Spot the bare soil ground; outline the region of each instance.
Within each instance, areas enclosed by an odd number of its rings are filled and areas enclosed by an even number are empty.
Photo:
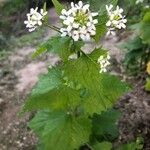
[[[0,99],[0,150],[34,150],[37,142],[37,138],[27,126],[27,122],[31,119],[31,115],[19,116],[19,112],[26,98],[29,94],[32,88],[38,80],[38,76],[43,73],[47,73],[47,67],[52,64],[54,64],[60,59],[53,55],[46,56],[42,56],[34,60],[30,57],[35,48],[36,47],[30,47],[25,47],[18,49],[14,52],[4,61],[0,62]],[[128,81],[132,84],[133,88],[132,92],[131,92],[126,95],[120,100],[116,106],[119,110],[120,109],[123,115],[119,122],[120,138],[119,136],[118,142],[126,142],[134,139],[138,136],[143,136],[145,141],[144,150],[150,150],[150,94],[145,92],[143,85],[144,81],[141,77],[137,78],[128,78],[123,72],[123,70],[120,64],[123,57],[123,52],[117,48],[118,43],[120,43],[116,37],[112,39],[104,39],[103,42],[104,47],[110,49],[111,54],[115,61],[115,67],[113,73],[117,75],[123,79]],[[57,19],[53,9],[50,10],[52,23],[57,24]],[[55,34],[51,30],[46,34],[44,40]]]

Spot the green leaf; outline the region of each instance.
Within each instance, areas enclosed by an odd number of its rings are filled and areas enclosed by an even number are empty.
[[[121,145],[117,150],[143,150],[143,138],[139,137],[138,137],[136,141],[137,142],[133,142]]]
[[[93,150],[111,150],[112,148],[112,144],[109,142],[101,142],[103,143],[98,143],[93,146]]]
[[[127,42],[121,45],[121,48],[127,49],[127,52],[125,56],[124,63],[125,66],[128,72],[129,71],[131,73],[133,74],[131,75],[136,75],[140,70],[141,69],[142,71],[141,62],[144,60],[142,60],[144,55],[145,55],[146,52],[144,51],[146,50],[145,47],[148,47],[146,45],[142,43],[142,39],[138,36],[133,39],[131,39]]]
[[[71,106],[74,107],[79,103],[80,99],[80,95],[79,91],[72,88],[67,85],[66,86],[66,81],[65,81],[61,71],[57,68],[52,68],[48,73],[47,75],[42,75],[38,83],[34,89],[33,90],[31,95],[27,100],[23,109],[24,111],[28,111],[42,109],[53,109],[51,110],[60,109],[66,109]]]
[[[32,55],[32,58],[35,58],[43,53],[47,51],[46,45],[47,46],[46,44],[48,43],[43,43],[45,44],[40,45]]]
[[[71,42],[72,42],[70,38],[68,37],[62,37],[64,38],[60,37],[56,37],[51,40],[51,44],[52,48],[50,49],[48,49],[48,51],[53,52],[59,55],[61,59],[62,58],[64,60],[68,60],[69,55],[72,53],[71,48],[70,50],[71,46]]]
[[[100,73],[99,72],[100,68],[98,63],[97,62],[97,61],[100,56],[101,55],[106,54],[104,53],[108,52],[102,49],[96,49],[89,55],[87,55],[83,54],[79,59],[73,60],[66,62],[63,69],[64,69],[65,75],[66,76],[72,81],[73,80],[74,82],[78,82],[84,86],[85,87],[95,86],[93,84],[93,82],[97,82],[95,80],[100,77]]]
[[[63,85],[58,88],[53,89],[47,92],[47,93],[36,95],[30,96],[30,97],[25,104],[24,109],[24,111],[39,110],[43,109],[58,110],[66,110],[70,108],[70,107],[75,108],[76,108],[79,103],[80,99],[79,95],[79,91],[73,89],[69,87]]]
[[[104,36],[105,33],[107,29],[106,27],[106,23],[108,18],[107,19],[107,14],[102,15],[98,16],[98,24],[96,26],[96,35],[94,37],[95,41],[98,42],[99,42],[100,38],[103,36]]]
[[[66,8],[57,0],[52,0],[53,3],[55,7],[56,11],[58,15],[62,15],[61,14],[62,9]]]
[[[90,4],[92,10],[93,9],[94,11],[98,11],[101,13],[99,14],[103,14],[106,10],[106,7],[104,6],[108,5],[112,4],[112,5],[116,6],[118,1],[119,0],[88,0]]]
[[[86,92],[84,93],[86,93],[82,98],[82,102],[84,107],[84,111],[91,114],[95,113],[99,113],[104,110],[111,107],[124,92],[128,90],[127,86],[125,84],[115,77],[111,75],[105,74],[101,74],[99,73],[100,67],[97,61],[100,55],[105,54],[107,53],[105,52],[104,54],[104,50],[100,49],[96,49],[89,55],[87,55],[83,54],[79,59],[70,61],[66,63],[65,62],[64,71],[64,75],[68,77],[68,81],[69,80],[78,84],[81,84],[82,88],[84,88]]]
[[[46,1],[43,6],[44,13],[45,12],[47,11],[47,6]],[[44,15],[43,21],[44,19],[44,22],[48,23],[48,13],[45,17]]]
[[[94,114],[92,123],[93,121],[92,130],[93,136],[96,136],[97,140],[101,141],[105,140],[109,141],[107,140],[111,141],[118,137],[119,131],[118,133],[118,128],[116,124],[120,116],[120,112],[116,110],[112,109],[105,112],[102,112],[100,115],[96,114]]]
[[[150,92],[150,79],[148,78],[147,78],[145,86],[145,90]]]
[[[141,24],[141,38],[142,38],[144,43],[147,44],[149,44],[150,46],[150,11],[148,11],[145,15]]]
[[[89,119],[82,117],[73,117],[70,115],[64,112],[50,112],[47,111],[43,112],[39,112],[33,119],[29,124],[29,127],[35,131],[39,136],[41,140],[44,145],[44,149],[47,150],[74,150],[79,148],[79,146],[88,142],[90,133],[91,131],[91,123]]]
[[[143,46],[141,38],[138,36],[133,39],[131,39],[125,43],[122,44],[121,47],[122,48],[126,49],[130,51],[134,50],[135,49],[142,49]]]
[[[62,37],[64,38],[57,36],[55,37],[53,37],[46,42],[39,46],[39,47],[36,51],[32,56],[34,58],[46,51],[49,52],[51,52],[59,55],[61,59],[62,58],[64,61],[68,60],[69,55],[72,54],[71,48],[72,44],[72,42],[70,38],[68,37]]]
[[[57,68],[51,68],[48,72],[47,74],[40,76],[39,80],[37,84],[33,89],[32,92],[32,96],[35,95],[43,94],[46,93],[51,90],[55,88],[58,88],[60,84],[61,85],[64,82],[62,78],[62,73],[61,69]]]

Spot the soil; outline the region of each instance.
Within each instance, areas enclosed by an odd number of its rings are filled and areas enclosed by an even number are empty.
[[[48,56],[43,56],[39,57],[35,60],[31,59],[31,54],[35,51],[35,47],[23,47],[22,49],[18,49],[14,52],[12,52],[8,58],[4,61],[0,61],[0,108],[0,150],[34,150],[37,143],[37,139],[33,132],[28,128],[27,123],[31,119],[31,114],[20,116],[19,113],[25,100],[30,93],[31,90],[38,80],[38,76],[43,73],[47,73],[47,67],[54,64],[60,60],[57,56],[51,54]],[[104,47],[109,49],[111,54],[114,59],[115,64],[114,73],[131,84],[133,88],[131,92],[127,93],[123,98],[121,98],[116,106],[122,112],[122,116],[119,122],[119,127],[120,135],[117,143],[124,143],[137,138],[135,137],[142,136],[144,139],[144,150],[150,150],[150,94],[144,90],[144,86],[145,78],[138,77],[136,78],[132,78],[127,76],[121,66],[121,62],[123,58],[124,54],[118,47],[118,45],[122,40],[115,38],[103,39],[102,43]],[[50,9],[51,19],[54,24],[57,24],[57,18],[54,9]],[[44,40],[55,34],[51,31],[46,33]],[[126,40],[126,38],[123,39]]]

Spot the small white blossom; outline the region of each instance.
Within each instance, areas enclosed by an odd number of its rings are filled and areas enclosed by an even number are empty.
[[[140,3],[143,3],[145,1],[143,0],[136,0],[136,5]]]
[[[109,59],[110,61],[110,56],[108,53],[106,57],[104,56],[103,55],[98,58],[98,62],[100,65],[100,73],[104,73],[107,72],[107,66],[111,65],[110,64]]]
[[[29,32],[30,32],[34,31],[37,27],[42,25],[42,20],[43,20],[45,15],[47,15],[47,12],[42,9],[41,9],[39,14],[38,9],[38,7],[34,8],[36,9],[31,8],[30,11],[31,12],[27,14],[27,20],[24,21],[24,24],[26,24],[26,28],[28,28]]]
[[[116,35],[115,28],[108,28],[108,30],[106,34],[107,36],[111,35],[115,36]]]
[[[91,12],[89,8],[90,6],[91,5],[87,4],[84,5],[82,1],[79,1],[78,4],[71,3],[71,8],[68,10],[63,9],[61,13],[60,19],[63,21],[63,26],[60,30],[62,36],[69,36],[73,38],[75,42],[76,40],[77,42],[80,38],[81,39],[85,41],[89,41],[91,38],[92,35],[93,37],[96,33],[96,28],[95,26],[98,22],[98,20],[94,18],[99,14],[96,12]]]
[[[108,6],[107,4],[106,7],[106,8],[109,19],[106,24],[106,25],[108,29],[107,35],[111,35],[109,34],[115,35],[115,30],[118,29],[126,28],[126,25],[125,25],[127,21],[127,18],[126,20],[124,15],[122,15],[123,11],[123,10],[121,7],[120,9],[118,5],[114,11],[113,6],[113,5]]]

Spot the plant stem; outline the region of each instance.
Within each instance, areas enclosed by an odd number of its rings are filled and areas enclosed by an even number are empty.
[[[60,32],[60,28],[58,28],[58,27],[47,24],[43,24],[53,30],[58,31],[56,32],[62,33]]]
[[[77,58],[81,57],[80,56],[80,51],[77,51]]]

